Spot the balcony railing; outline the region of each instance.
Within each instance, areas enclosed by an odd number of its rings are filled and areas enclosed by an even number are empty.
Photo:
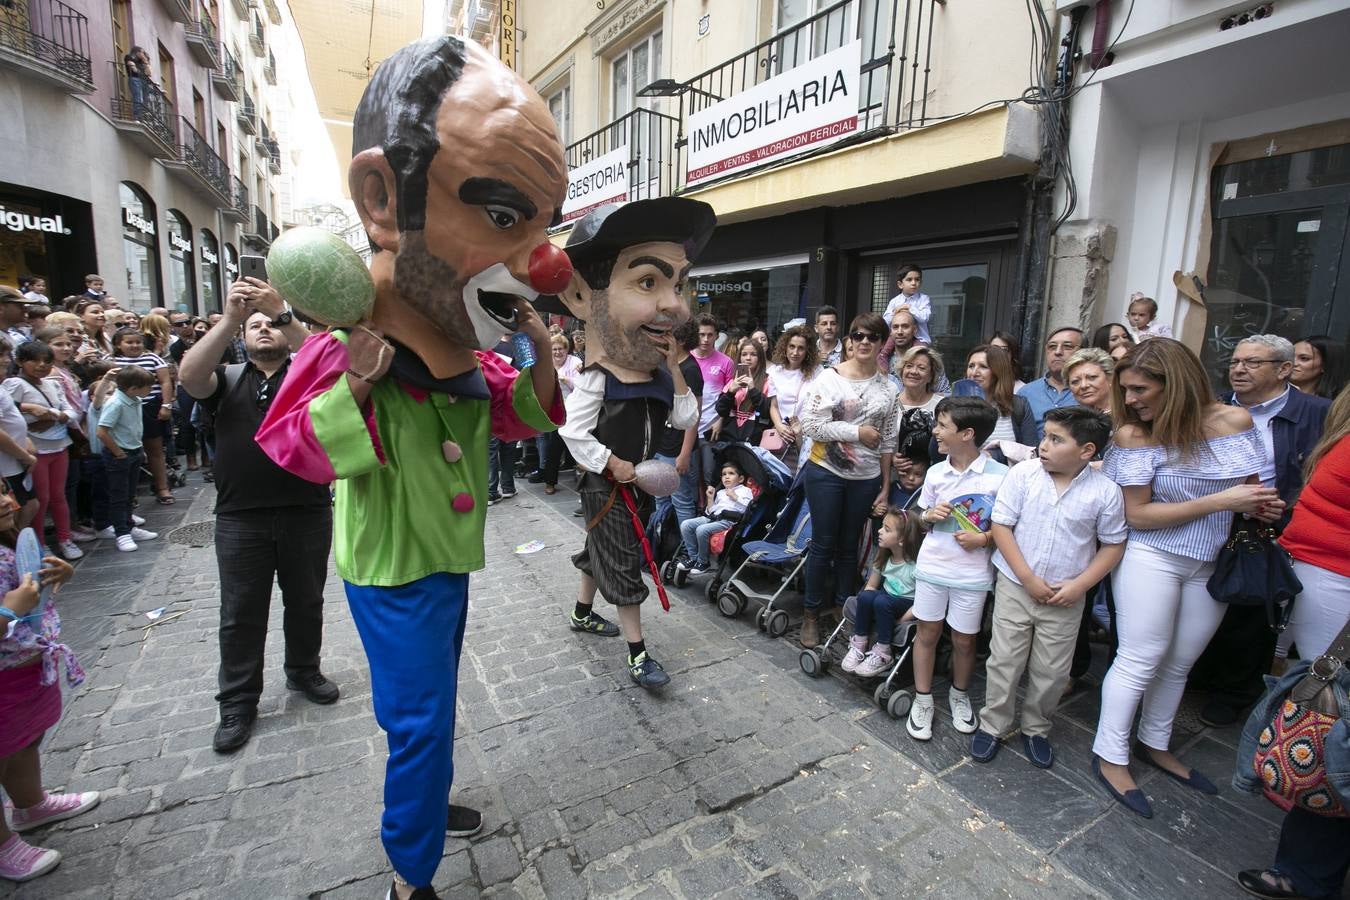
[[[274,222],[270,226],[269,241],[273,242],[280,236],[281,230]]]
[[[214,70],[218,63],[220,52],[215,24],[204,15],[185,27],[185,37],[189,50],[200,65]]]
[[[242,99],[238,104],[236,110],[236,121],[242,131],[246,134],[255,134],[257,129],[256,112],[252,99],[246,91],[242,91]]]
[[[263,68],[263,75],[268,84],[275,86],[277,84],[276,65],[274,56],[269,47],[266,54],[266,61]]]
[[[59,0],[27,0],[23,2],[0,3],[0,64],[20,68],[75,92],[86,93],[94,90],[87,18]]]
[[[258,131],[255,137],[254,144],[255,151],[259,154],[265,156],[267,155],[267,144],[270,138],[270,132],[265,120],[259,117],[258,122]]]
[[[265,31],[263,21],[255,9],[251,16],[251,26],[248,35],[249,44],[254,53],[260,57],[263,55],[265,47]]]
[[[263,0],[263,4],[268,16],[268,18],[273,25],[281,25],[283,21],[279,8],[274,0]]]
[[[252,205],[253,220],[244,226],[244,231],[242,236],[244,240],[265,250],[270,245],[272,238],[272,227],[266,215],[257,205]]]
[[[173,167],[190,175],[192,185],[203,188],[218,205],[223,207],[231,205],[231,178],[227,165],[186,117],[179,116],[178,128],[180,139],[178,165]]]
[[[281,155],[277,139],[270,139],[266,141],[266,147],[269,167],[273,174],[281,174]]]
[[[176,22],[188,24],[194,20],[191,0],[160,0],[162,6],[172,19]]]
[[[179,154],[179,142],[177,132],[178,120],[172,103],[154,82],[148,79],[128,77],[122,64],[114,63],[114,90],[110,106],[110,113],[116,127],[136,141],[150,154],[161,159],[176,159]]]
[[[241,19],[246,19],[251,5],[250,0],[230,0],[237,16]]]
[[[243,181],[234,175],[230,177],[230,205],[223,208],[225,216],[235,222],[247,222],[250,214],[250,206],[248,190]]]
[[[639,108],[568,146],[565,152],[569,169],[575,169],[620,148],[627,147],[627,199],[634,200],[671,195],[678,184],[678,165],[679,153],[676,143],[676,136],[680,129],[680,120],[674,116]]]
[[[229,50],[222,48],[222,55],[219,63],[212,73],[212,81],[218,92],[224,100],[233,102],[238,100],[242,94],[242,74],[234,57]]]

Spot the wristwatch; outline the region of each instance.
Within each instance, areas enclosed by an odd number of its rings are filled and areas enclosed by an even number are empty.
[[[270,326],[274,328],[281,328],[291,323],[294,319],[292,312],[288,309],[269,322]]]

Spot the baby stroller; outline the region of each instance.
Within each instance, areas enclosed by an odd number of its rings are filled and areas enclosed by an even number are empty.
[[[892,717],[898,719],[908,715],[913,701],[913,695],[910,691],[896,688],[895,684],[902,665],[909,659],[917,629],[917,623],[913,620],[905,621],[897,620],[890,642],[894,653],[892,666],[874,690],[873,697],[878,706]],[[848,598],[844,607],[844,614],[840,622],[821,646],[801,650],[799,663],[804,673],[813,678],[822,676],[837,661],[831,648],[838,643],[846,643],[852,632],[857,610],[857,595]]]
[[[716,600],[720,613],[732,618],[743,612],[749,599],[754,598],[764,604],[756,615],[756,625],[772,636],[781,637],[789,627],[789,616],[786,610],[774,608],[774,604],[803,572],[811,533],[811,520],[803,486],[799,479],[792,486],[772,526],[762,539],[742,542],[741,549],[746,558],[724,581],[721,570],[708,585],[708,598]],[[777,587],[771,594],[755,590],[746,576],[755,571],[771,573],[777,580]],[[731,554],[723,554],[724,563]]]
[[[706,594],[710,601],[716,600],[718,588],[723,580],[728,560],[741,554],[741,544],[765,533],[782,503],[791,479],[786,466],[766,450],[743,443],[726,442],[712,446],[712,465],[705,466],[704,479],[708,486],[717,486],[720,467],[727,462],[735,463],[746,476],[746,482],[755,497],[730,529],[713,536],[710,549],[718,556]],[[682,588],[688,581],[689,573],[673,561],[668,564],[674,584]]]

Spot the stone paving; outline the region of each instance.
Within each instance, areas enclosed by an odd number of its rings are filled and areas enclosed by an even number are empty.
[[[1085,691],[1069,703],[1054,732],[1060,761],[1050,773],[1032,769],[1011,744],[990,766],[977,766],[941,711],[931,745],[916,744],[846,675],[809,680],[799,671],[795,646],[760,634],[747,618],[725,619],[696,590],[672,591],[672,612],[663,614],[654,596],[645,609],[648,644],[674,678],[664,694],[645,694],[625,674],[623,642],[570,633],[562,618],[574,601],[576,575],[568,559],[582,537],[569,491],[550,497],[521,482],[522,494],[492,509],[487,534],[489,569],[473,578],[456,747],[456,799],[485,811],[485,829],[472,840],[448,840],[435,887],[449,897],[1027,897],[1223,897],[1239,895],[1230,872],[1270,859],[1279,818],[1272,806],[1231,794],[1214,801],[1145,774],[1159,816],[1147,823],[1112,805],[1087,773],[1096,691]],[[213,550],[160,540],[129,556],[101,542],[60,598],[67,636],[90,672],[43,748],[47,786],[105,791],[98,810],[30,836],[66,854],[59,870],[20,888],[0,881],[0,898],[382,898],[391,878],[377,838],[384,742],[373,720],[365,661],[335,575],[328,587],[325,670],[343,689],[339,703],[320,708],[285,690],[280,661],[280,615],[273,615],[266,686],[254,739],[236,756],[213,753],[218,586]],[[1178,735],[1185,756],[1226,783],[1236,735],[1195,730]],[[142,510],[162,533],[181,523],[209,522],[214,493],[193,483],[174,508]],[[535,538],[547,544],[538,554],[515,555],[512,548]],[[165,618],[149,629],[145,611],[166,605]]]

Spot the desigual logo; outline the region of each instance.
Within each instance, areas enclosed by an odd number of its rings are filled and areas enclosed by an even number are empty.
[[[748,281],[742,282],[710,282],[698,281],[694,290],[699,293],[719,294],[730,292],[751,292],[753,288],[752,283]]]
[[[9,210],[0,205],[0,220],[11,232],[34,231],[67,235],[72,235],[72,230],[64,226],[62,216],[48,217],[35,216]]]
[[[155,223],[128,209],[124,209],[124,220],[127,225],[147,235],[153,235],[156,233],[155,228]]]

